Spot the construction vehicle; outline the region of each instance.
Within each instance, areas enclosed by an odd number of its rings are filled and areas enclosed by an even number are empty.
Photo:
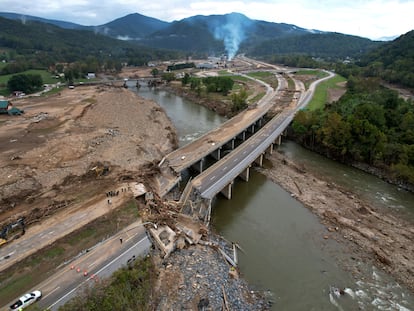
[[[25,234],[25,224],[24,222],[25,218],[23,217],[16,221],[7,225],[1,230],[0,235],[0,246],[13,240],[16,239]]]

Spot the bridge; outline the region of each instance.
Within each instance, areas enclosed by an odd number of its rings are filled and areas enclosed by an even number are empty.
[[[272,153],[274,144],[281,144],[281,137],[292,120],[297,111],[307,105],[313,95],[316,85],[322,81],[331,78],[334,74],[330,73],[327,77],[314,81],[306,92],[302,82],[295,80],[295,92],[289,92],[290,100],[290,105],[284,108],[282,112],[276,115],[265,124],[264,117],[272,107],[278,105],[284,92],[288,88],[288,84],[279,67],[272,67],[278,80],[278,86],[275,91],[268,85],[258,80],[266,89],[266,94],[259,102],[255,108],[243,112],[189,144],[171,153],[164,158],[159,165],[162,172],[173,172],[174,178],[160,180],[161,193],[165,194],[178,183],[184,170],[191,167],[201,173],[188,183],[181,199],[181,204],[186,205],[188,197],[192,197],[192,201],[196,200],[204,202],[199,210],[204,209],[203,217],[210,214],[211,201],[218,193],[222,193],[226,198],[230,199],[232,195],[232,190],[235,179],[239,177],[245,181],[249,181],[249,169],[255,163],[261,166],[265,152]],[[206,159],[209,155],[218,161],[209,167],[205,168]],[[223,155],[223,149],[231,150],[227,155]],[[235,144],[236,140],[242,143],[236,148]]]

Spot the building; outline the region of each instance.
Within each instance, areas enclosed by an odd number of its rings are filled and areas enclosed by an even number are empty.
[[[91,72],[90,71],[87,75],[87,79],[95,79],[96,78],[96,74]]]
[[[0,100],[0,114],[8,114],[8,110],[12,108],[12,104],[9,101],[5,100]]]
[[[212,69],[218,67],[212,63],[208,62],[205,63],[200,63],[196,65],[198,66],[195,66],[199,69]]]
[[[20,115],[24,113],[24,111],[19,109],[15,107],[13,107],[13,104],[6,100],[0,100],[0,114],[16,115]]]

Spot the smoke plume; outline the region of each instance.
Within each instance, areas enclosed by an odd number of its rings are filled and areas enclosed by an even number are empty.
[[[213,28],[213,32],[216,39],[223,40],[226,52],[229,60],[235,57],[239,48],[240,44],[245,38],[245,29],[249,21],[244,15],[235,13],[233,13],[225,16],[226,20],[224,24],[217,25]]]

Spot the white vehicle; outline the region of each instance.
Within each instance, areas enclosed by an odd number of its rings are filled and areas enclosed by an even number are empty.
[[[10,306],[10,310],[21,310],[32,304],[37,301],[41,298],[42,294],[40,291],[33,291],[35,292],[28,293],[21,297],[15,302],[11,305]]]

